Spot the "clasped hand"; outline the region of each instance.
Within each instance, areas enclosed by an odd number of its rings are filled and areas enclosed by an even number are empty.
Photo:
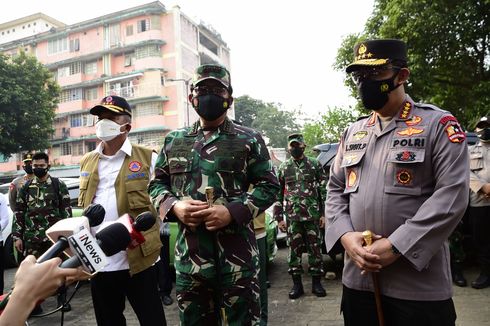
[[[392,244],[387,238],[383,238],[379,235],[373,235],[373,243],[369,246],[364,246],[364,239],[361,232],[346,232],[341,238],[341,242],[347,253],[357,266],[361,269],[363,274],[366,272],[378,272],[383,268],[388,266],[398,259],[401,255],[395,255],[392,251]]]
[[[205,223],[206,229],[210,231],[214,231],[222,228],[231,223],[232,219],[230,213],[226,207],[222,205],[216,205],[209,207],[207,203],[199,200],[194,200],[182,200],[177,202],[173,207],[173,212],[181,222],[190,227],[194,228],[203,223]]]

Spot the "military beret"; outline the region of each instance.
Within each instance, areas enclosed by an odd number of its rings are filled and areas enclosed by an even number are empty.
[[[346,71],[348,73],[363,67],[372,67],[381,66],[396,61],[400,61],[407,62],[407,48],[405,42],[395,39],[378,39],[376,40],[367,40],[355,45],[354,50],[354,60],[351,64],[347,66]]]
[[[118,96],[110,95],[103,98],[99,104],[93,107],[89,112],[93,115],[100,115],[102,111],[107,110],[120,115],[124,115],[125,114],[131,116],[131,107],[127,101],[123,98]]]
[[[490,127],[490,116],[483,116],[476,125],[475,128],[479,128],[484,129],[482,128]]]
[[[229,89],[231,89],[231,80],[229,71],[225,67],[221,65],[215,64],[204,64],[197,68],[194,76],[192,85],[197,86],[201,82],[208,79],[213,79],[218,81],[224,86]]]
[[[289,145],[293,142],[297,142],[301,144],[304,144],[304,138],[302,134],[296,133],[288,136],[288,145]]]

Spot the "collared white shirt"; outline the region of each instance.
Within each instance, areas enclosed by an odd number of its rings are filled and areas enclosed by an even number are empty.
[[[97,147],[96,150],[100,155],[98,167],[99,183],[98,183],[93,203],[99,204],[105,208],[105,217],[103,222],[98,226],[91,229],[93,235],[99,230],[106,227],[111,224],[119,218],[116,195],[115,184],[116,179],[122,167],[126,155],[130,156],[132,151],[132,146],[127,138],[119,150],[115,155],[109,156],[102,153],[103,145],[102,141]],[[122,251],[112,256],[108,257],[108,264],[102,271],[116,271],[129,269],[129,266],[126,251]],[[157,153],[152,153],[149,181],[154,172],[154,169],[157,157]]]
[[[0,234],[0,241],[3,241],[2,235],[3,231],[7,226],[9,221],[9,217],[8,202],[7,198],[4,194],[0,194],[0,229],[1,227]]]

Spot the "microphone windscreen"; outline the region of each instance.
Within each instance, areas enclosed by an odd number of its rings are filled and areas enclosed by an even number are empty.
[[[83,212],[83,216],[87,217],[89,221],[90,227],[94,227],[99,225],[103,222],[105,215],[105,209],[99,204],[91,204],[85,208]]]
[[[154,215],[149,211],[142,213],[137,216],[133,224],[134,229],[138,231],[146,231],[148,230],[155,224],[156,220]]]
[[[129,233],[125,226],[120,223],[114,223],[99,231],[95,236],[102,250],[107,256],[111,256],[127,248],[131,240],[130,234]]]

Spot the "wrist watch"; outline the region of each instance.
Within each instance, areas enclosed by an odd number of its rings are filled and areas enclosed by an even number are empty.
[[[391,250],[394,255],[397,255],[401,254],[399,250],[392,244],[391,249]]]

